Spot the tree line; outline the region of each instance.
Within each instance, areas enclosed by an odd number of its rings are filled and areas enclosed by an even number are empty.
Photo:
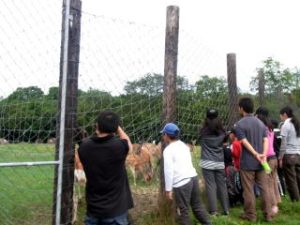
[[[121,117],[123,126],[135,142],[159,140],[162,120],[162,114],[163,74],[146,74],[140,79],[126,82],[123,93],[114,97],[108,92],[91,88],[86,91],[78,90],[77,97],[78,102],[77,113],[77,124],[91,134],[94,129],[95,119],[99,112],[105,109],[110,109],[118,113]],[[7,97],[0,100],[0,138],[4,138],[12,142],[46,142],[48,138],[55,137],[56,124],[58,112],[59,87],[51,87],[46,95],[38,86],[19,87]],[[204,120],[207,109],[213,107],[218,109],[225,126],[227,125],[228,115],[228,91],[229,85],[224,77],[215,77],[204,75],[192,86],[185,76],[177,76],[177,97],[176,101],[177,113],[177,122],[182,129],[182,138],[186,141],[197,140],[199,128]],[[269,57],[263,63],[263,67],[256,69],[263,74],[264,94],[264,105],[269,108],[272,117],[277,118],[280,108],[287,104],[295,108],[300,107],[300,90],[299,86],[300,74],[299,69],[282,68],[281,63]],[[260,75],[251,78],[250,87],[252,92],[248,93],[239,92],[238,94],[252,96],[258,106],[260,102],[258,92]]]

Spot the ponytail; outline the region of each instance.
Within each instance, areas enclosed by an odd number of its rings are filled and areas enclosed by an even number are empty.
[[[300,137],[300,124],[298,119],[293,115],[291,121],[292,122],[294,126],[296,131],[297,137]]]

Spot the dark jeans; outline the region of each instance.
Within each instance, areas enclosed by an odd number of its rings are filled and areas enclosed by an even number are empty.
[[[300,201],[300,155],[294,154],[288,155],[290,154],[286,154],[283,158],[283,166],[284,174],[288,192],[292,201]]]
[[[189,217],[189,206],[191,206],[193,212],[198,221],[205,225],[211,225],[211,223],[208,217],[208,215],[200,200],[200,192],[199,185],[197,177],[193,177],[190,182],[180,187],[176,188],[173,189],[176,205],[178,218],[181,225],[192,225],[192,223]]]
[[[256,211],[256,207],[255,202],[256,202],[253,185],[256,183],[260,190],[260,193],[262,201],[262,209],[266,218],[270,218],[272,214],[271,211],[271,205],[272,205],[269,193],[268,192],[269,188],[268,187],[268,179],[267,175],[264,170],[256,171],[240,170],[241,179],[243,188],[244,208],[244,213],[247,218],[253,220],[251,219],[255,220],[257,216]]]
[[[211,213],[215,213],[218,211],[217,208],[217,198],[219,199],[224,212],[228,212],[229,210],[229,202],[228,193],[227,189],[226,182],[225,170],[223,169],[214,170],[202,169],[202,173],[205,181],[206,190],[209,206],[209,212]]]
[[[86,216],[85,221],[85,225],[127,225],[129,224],[128,220],[128,216],[127,212],[123,214],[112,218],[101,219],[90,216]]]

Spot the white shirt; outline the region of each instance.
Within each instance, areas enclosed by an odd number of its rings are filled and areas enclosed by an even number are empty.
[[[186,144],[179,140],[178,140],[171,143],[167,146],[163,152],[164,162],[165,189],[167,191],[171,191],[173,187],[179,187],[189,182],[191,178],[197,176],[196,171],[192,163],[191,153],[189,148]]]
[[[285,120],[281,128],[281,132],[282,140],[280,149],[280,153],[281,155],[288,154],[300,154],[300,138],[298,137],[297,136],[295,128],[292,122],[291,123],[291,118],[289,118]]]

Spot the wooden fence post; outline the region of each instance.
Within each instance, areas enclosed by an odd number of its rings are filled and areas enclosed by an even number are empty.
[[[227,77],[228,85],[229,97],[228,95],[229,100],[229,104],[228,121],[227,128],[231,128],[238,119],[238,98],[237,87],[236,68],[236,54],[232,53],[228,54],[227,55]]]
[[[264,102],[265,94],[265,82],[263,69],[259,69],[258,74],[258,87],[259,101],[259,105],[262,106],[264,105],[265,101]]]
[[[168,6],[167,9],[166,27],[165,46],[165,52],[164,75],[163,98],[163,105],[162,126],[169,122],[176,122],[176,90],[177,68],[178,47],[179,25],[179,7],[175,6]],[[169,217],[169,215],[172,211],[164,195],[165,184],[164,179],[164,169],[163,150],[161,154],[162,154],[160,166],[160,192],[161,196],[160,201],[160,208],[161,214],[165,217]],[[165,148],[166,144],[162,142],[162,150]]]
[[[74,174],[74,151],[75,143],[72,141],[77,127],[77,103],[78,81],[79,60],[80,48],[81,15],[81,0],[71,0],[70,3],[69,32],[68,44],[64,42],[64,31],[65,27],[64,23],[65,19],[65,13],[63,13],[62,31],[61,52],[60,66],[59,93],[60,99],[59,97],[58,106],[59,112],[61,112],[62,85],[63,63],[63,53],[64,45],[68,45],[67,77],[66,94],[66,104],[64,143],[62,179],[61,200],[60,224],[72,225],[73,207],[73,196]],[[53,224],[55,224],[56,200],[58,169],[56,166],[55,171],[54,193],[53,218]],[[57,140],[56,149],[56,160],[58,160],[58,146],[60,134],[60,115],[58,115],[56,133]],[[66,1],[64,0],[63,5],[63,11],[66,10]]]
[[[164,76],[163,99],[163,124],[170,122],[175,122],[176,118],[176,89],[177,67],[178,47],[179,25],[179,7],[175,6],[168,6],[167,9],[166,27],[165,46],[165,53]]]

